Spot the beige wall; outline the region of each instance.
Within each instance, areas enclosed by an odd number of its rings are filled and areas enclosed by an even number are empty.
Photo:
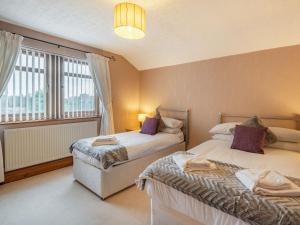
[[[127,128],[134,128],[138,127],[138,122],[136,116],[139,109],[139,71],[124,58],[122,56],[118,55],[98,49],[83,45],[70,41],[21,27],[0,21],[0,29],[39,39],[82,50],[99,54],[104,54],[109,56],[113,55],[116,59],[116,61],[110,61],[110,66],[112,89],[113,104],[115,127],[117,132],[123,131]],[[45,48],[50,51],[59,52],[63,54],[66,53],[77,56],[82,53],[61,48],[43,43],[25,39],[23,43],[30,45]]]
[[[217,112],[249,114],[268,115],[290,115],[293,113],[300,113],[300,46],[288,47],[220,58],[161,68],[148,70],[141,72],[140,88],[140,108],[142,111],[149,112],[153,111],[156,106],[160,104],[166,107],[177,108],[189,108],[191,113],[190,128],[190,148],[209,138],[208,130],[217,122]]]
[[[139,125],[135,117],[140,107],[140,111],[151,112],[159,105],[174,108],[189,108],[191,113],[190,130],[190,146],[194,146],[210,137],[207,131],[217,122],[217,112],[269,115],[289,115],[293,113],[300,113],[300,46],[294,46],[208,60],[138,72],[127,60],[121,56],[52,36],[6,23],[0,21],[0,28],[9,31],[79,49],[100,54],[114,55],[118,61],[111,61],[110,65],[115,125],[117,131],[123,131],[127,128],[135,128]],[[48,49],[56,51],[66,51],[50,45]],[[26,39],[26,43],[38,45],[41,43],[32,43]]]

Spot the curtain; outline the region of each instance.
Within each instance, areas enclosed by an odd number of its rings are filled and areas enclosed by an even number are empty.
[[[4,91],[11,76],[14,70],[15,65],[20,51],[21,49],[21,43],[23,39],[23,37],[22,36],[3,31],[0,31],[0,96],[2,96]]]
[[[11,76],[14,70],[15,65],[21,48],[21,43],[24,37],[3,31],[0,31],[0,97],[2,96],[4,91]],[[0,145],[0,183],[4,181],[4,176],[3,155],[1,146],[1,142]]]
[[[1,142],[0,144],[0,183],[4,182],[4,164],[2,151]]]
[[[106,135],[113,134],[114,132],[113,111],[112,104],[111,85],[109,67],[108,63],[109,59],[105,57],[91,53],[86,54],[90,72],[93,78],[96,89],[97,95],[99,96],[100,104],[101,121],[100,130],[100,135]]]

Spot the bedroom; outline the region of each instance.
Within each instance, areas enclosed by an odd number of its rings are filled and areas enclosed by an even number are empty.
[[[254,224],[253,220],[239,215],[233,215],[215,206],[204,204],[198,199],[165,184],[158,186],[146,180],[146,190],[140,191],[135,182],[147,166],[179,151],[188,150],[190,154],[200,155],[205,153],[208,161],[221,161],[244,168],[259,167],[282,173],[297,184],[299,177],[300,148],[298,144],[300,84],[300,30],[300,2],[296,0],[231,1],[183,0],[127,1],[114,0],[40,1],[0,0],[0,92],[1,96],[0,113],[0,138],[1,142],[0,167],[0,224],[163,224],[198,224],[202,225],[219,224]],[[210,149],[221,148],[214,143],[221,142],[232,143],[239,132],[233,134],[228,132],[241,124],[226,124],[230,122],[244,122],[254,115],[258,116],[275,136],[281,147],[263,146],[264,155],[231,149],[231,144],[211,155]],[[103,141],[116,142],[120,145],[109,144],[105,151],[110,152],[116,148],[117,156],[111,154],[105,162],[99,153],[95,158],[84,153],[84,146],[88,145],[88,149],[105,135],[111,135],[114,130],[116,134]],[[278,214],[278,221],[266,222],[258,219],[257,224],[298,224],[300,211],[287,208],[293,213],[286,215]],[[160,128],[156,135],[138,133],[140,129],[153,128],[157,123],[159,115],[167,129]],[[220,123],[227,125],[222,132],[212,133],[208,131]],[[194,214],[195,210],[210,212],[214,219],[204,213]],[[164,191],[160,205],[154,199]],[[295,202],[295,208],[299,207],[299,197],[291,197]],[[269,199],[263,195],[252,194],[258,198]],[[136,23],[131,23],[134,17],[141,19]],[[130,29],[121,30],[126,22]],[[279,130],[273,127],[290,128],[287,130]],[[278,156],[282,156],[284,160],[276,161]]]

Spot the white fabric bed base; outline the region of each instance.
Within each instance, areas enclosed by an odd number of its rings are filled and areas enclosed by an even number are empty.
[[[104,171],[91,165],[86,163],[79,159],[73,156],[73,170],[74,178],[86,187],[95,193],[103,199],[104,199],[134,184],[139,175],[149,164],[158,159],[165,156],[177,151],[181,151],[185,150],[185,142],[182,142],[150,155],[127,162],[113,167],[106,171]]]
[[[190,196],[176,190],[171,187],[157,181],[151,180],[147,180],[146,185],[146,189],[148,194],[151,199],[151,225],[249,225],[249,224],[237,218],[205,204]]]
[[[151,225],[205,225],[177,211],[166,206],[162,203],[159,201],[152,199],[151,200]]]

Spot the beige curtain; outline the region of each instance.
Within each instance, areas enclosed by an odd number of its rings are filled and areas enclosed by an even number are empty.
[[[17,35],[4,31],[0,31],[0,95],[1,97],[3,93],[12,74],[20,51],[21,49],[21,43],[23,39],[23,37],[19,35]]]
[[[2,96],[5,89],[14,70],[15,66],[21,47],[21,43],[23,39],[23,37],[22,36],[13,34],[5,31],[0,31],[0,97]],[[3,155],[1,146],[1,142],[0,145],[0,183],[4,181],[4,176]]]
[[[86,54],[90,72],[93,78],[97,93],[99,97],[100,103],[101,122],[100,129],[100,135],[106,135],[113,134],[114,132],[113,110],[112,105],[111,85],[109,67],[108,63],[109,59],[105,57],[96,54],[90,53]]]

